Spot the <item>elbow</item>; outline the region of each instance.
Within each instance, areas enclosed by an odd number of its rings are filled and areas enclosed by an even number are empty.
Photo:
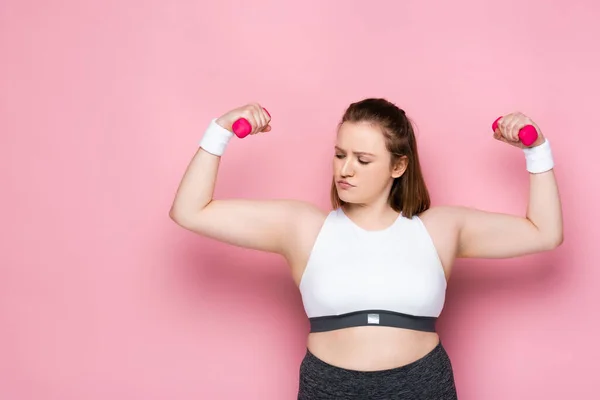
[[[173,221],[178,225],[183,227],[187,225],[186,222],[189,219],[186,217],[186,213],[182,212],[182,211],[175,207],[171,207],[169,211],[169,218]]]
[[[176,223],[179,223],[180,217],[180,216],[177,210],[173,207],[171,207],[169,211],[169,218]]]
[[[185,229],[194,231],[201,232],[201,228],[203,219],[199,212],[183,209],[172,207],[169,212],[169,218],[173,221],[179,226]]]
[[[173,221],[178,225],[186,229],[197,229],[199,224],[200,220],[205,218],[201,218],[202,213],[206,208],[212,201],[212,200],[206,204],[198,208],[187,205],[188,204],[175,202],[171,206],[169,213],[169,218]]]
[[[554,241],[553,244],[554,248],[556,248],[563,244],[564,238],[563,234],[561,231],[560,233]]]
[[[544,246],[546,250],[553,250],[557,248],[563,244],[564,238],[562,231],[560,232],[547,238],[544,242],[545,246]]]

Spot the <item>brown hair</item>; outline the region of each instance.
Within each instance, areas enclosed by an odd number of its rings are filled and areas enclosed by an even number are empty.
[[[419,161],[416,140],[412,123],[403,110],[385,99],[369,98],[351,104],[344,113],[340,125],[346,122],[366,122],[375,124],[380,127],[386,142],[386,148],[391,154],[391,165],[395,164],[402,156],[407,156],[408,163],[407,168],[401,177],[394,179],[388,199],[389,204],[396,212],[402,212],[403,216],[410,218],[430,208],[430,197],[424,179]],[[332,207],[337,208],[346,204],[339,198],[334,181],[332,183],[330,196]]]

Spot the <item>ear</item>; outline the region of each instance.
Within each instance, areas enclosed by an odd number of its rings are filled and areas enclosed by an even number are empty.
[[[397,178],[403,175],[406,170],[408,166],[408,157],[406,156],[401,156],[397,161],[393,168],[392,169],[392,178]]]

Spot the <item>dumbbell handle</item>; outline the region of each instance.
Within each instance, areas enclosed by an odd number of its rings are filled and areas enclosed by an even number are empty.
[[[538,139],[538,135],[537,131],[533,125],[527,125],[519,130],[519,139],[525,146],[529,146],[534,143]],[[494,132],[498,127],[498,121],[503,117],[499,117],[492,123],[492,128]]]

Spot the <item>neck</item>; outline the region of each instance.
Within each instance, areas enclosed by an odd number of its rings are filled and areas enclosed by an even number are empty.
[[[376,202],[364,204],[356,204],[348,203],[343,206],[343,210],[346,215],[358,224],[368,229],[380,229],[388,226],[398,218],[399,213],[392,209],[387,202],[387,198]]]

